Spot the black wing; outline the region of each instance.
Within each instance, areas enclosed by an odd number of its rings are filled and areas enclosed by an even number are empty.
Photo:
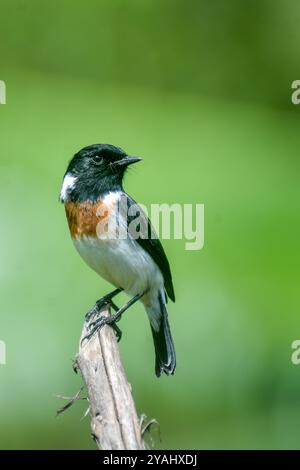
[[[163,276],[164,280],[165,288],[169,298],[175,303],[175,297],[170,266],[168,260],[161,243],[155,232],[150,220],[134,200],[130,196],[126,194],[128,210],[133,205],[138,206],[138,211],[131,215],[127,215],[127,222],[130,231],[130,227],[129,224],[138,216],[141,221],[141,226],[139,229],[141,236],[135,238],[137,242],[152,258],[159,268]]]

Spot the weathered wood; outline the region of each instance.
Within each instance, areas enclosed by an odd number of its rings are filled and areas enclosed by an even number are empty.
[[[87,335],[87,327],[84,323],[80,343],[79,352],[76,358],[76,363],[81,372],[86,385],[90,408],[91,424],[92,433],[99,448],[105,450],[137,450],[145,448],[141,433],[140,425],[131,391],[131,387],[127,380],[120,356],[115,334],[111,327],[105,326],[88,341],[84,341],[81,346],[81,340]],[[102,315],[109,315],[109,310],[101,312]]]

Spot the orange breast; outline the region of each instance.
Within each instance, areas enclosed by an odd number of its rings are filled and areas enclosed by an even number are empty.
[[[114,205],[109,205],[105,204],[101,201],[94,202],[75,203],[69,201],[65,203],[65,209],[69,227],[71,235],[73,239],[85,236],[97,236],[97,226],[99,222],[109,218],[111,213],[114,209]]]

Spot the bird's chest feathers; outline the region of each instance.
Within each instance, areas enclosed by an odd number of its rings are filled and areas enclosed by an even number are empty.
[[[77,202],[67,201],[65,204],[66,215],[71,235],[74,240],[90,237],[94,237],[99,239],[104,238],[110,238],[114,235],[111,232],[115,227],[114,221],[116,218],[118,207],[118,195],[114,193],[112,193],[95,202],[88,201],[84,202]]]
[[[68,200],[65,204],[66,213],[71,234],[75,247],[87,264],[105,279],[117,287],[121,287],[128,293],[134,295],[145,290],[154,283],[160,286],[163,282],[160,271],[148,253],[133,239],[127,233],[127,217],[119,207],[120,203],[119,193],[109,193],[106,197],[94,203],[93,202],[75,203]]]

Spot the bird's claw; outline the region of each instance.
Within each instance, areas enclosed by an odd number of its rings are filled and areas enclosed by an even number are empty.
[[[85,340],[89,341],[93,335],[99,331],[106,324],[111,326],[116,334],[117,340],[119,342],[122,336],[122,332],[119,327],[115,324],[115,320],[113,316],[109,317],[104,316],[100,316],[98,319],[88,324],[87,328],[89,332],[81,341],[81,345]],[[119,318],[117,318],[118,322]]]

